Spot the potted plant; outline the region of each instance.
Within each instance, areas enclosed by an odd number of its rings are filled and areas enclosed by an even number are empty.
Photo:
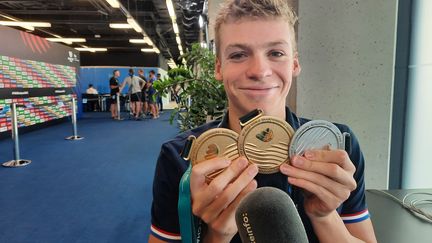
[[[215,55],[209,50],[200,46],[199,44],[193,44],[191,50],[185,53],[183,57],[186,61],[185,65],[169,70],[168,76],[163,79],[159,82],[156,82],[154,86],[156,90],[164,96],[171,92],[176,98],[178,105],[171,114],[171,124],[176,117],[180,128],[183,131],[199,126],[211,120],[220,119],[227,106],[227,100],[223,85],[224,84],[214,78],[215,64]]]

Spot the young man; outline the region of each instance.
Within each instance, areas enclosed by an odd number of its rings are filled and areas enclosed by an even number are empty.
[[[162,96],[159,94],[157,94],[157,104],[156,108],[158,109],[159,113],[163,113],[163,107]],[[161,81],[161,75],[159,72],[157,75],[157,81]]]
[[[180,240],[177,207],[179,181],[188,164],[179,155],[186,138],[191,134],[198,136],[210,128],[225,127],[240,133],[239,118],[256,108],[262,109],[264,114],[284,119],[295,129],[309,120],[303,118],[299,118],[285,106],[285,101],[293,78],[301,72],[295,44],[294,25],[297,19],[285,0],[228,0],[220,11],[215,23],[217,56],[216,67],[216,78],[224,83],[229,102],[228,111],[222,122],[212,122],[182,134],[162,146],[155,174],[153,190],[152,223],[150,242],[169,242]],[[304,157],[294,156],[289,164],[281,165],[279,173],[267,175],[257,174],[257,165],[251,164],[243,157],[233,161],[217,158],[202,162],[192,168],[190,183],[192,212],[206,224],[202,242],[241,242],[238,236],[234,217],[237,206],[246,195],[262,185],[276,187],[287,192],[298,206],[298,211],[304,224],[310,242],[376,242],[375,236],[365,203],[364,186],[364,161],[357,141],[348,126],[336,124],[342,132],[352,133],[352,152],[348,154],[341,150],[319,150],[307,151]],[[220,168],[227,168],[207,185],[205,175]],[[293,188],[290,193],[287,188]]]
[[[115,70],[113,71],[113,75],[111,78],[109,82],[110,84],[110,105],[111,117],[114,119],[118,119],[117,102],[117,97],[119,94],[119,84],[118,77],[120,76],[120,72],[119,70]]]
[[[142,79],[134,75],[134,71],[133,69],[129,69],[129,76],[125,78],[123,82],[120,87],[120,91],[118,92],[121,92],[123,88],[127,85],[129,86],[130,99],[131,103],[131,110],[134,116],[135,120],[139,120],[139,118],[141,110],[142,102],[141,91],[144,85],[145,85],[145,81]]]
[[[143,107],[142,105],[143,118],[144,116],[144,119],[149,109],[148,104],[147,86],[147,80],[145,77],[143,69],[139,69],[138,72],[138,76],[146,82],[146,83],[143,87],[141,91],[142,103]]]
[[[147,83],[147,89],[148,103],[150,111],[152,114],[153,119],[157,119],[159,116],[159,111],[156,104],[157,99],[155,93],[156,95],[156,91],[153,86],[153,83],[156,81],[155,72],[154,70],[150,70],[149,75],[149,79]]]

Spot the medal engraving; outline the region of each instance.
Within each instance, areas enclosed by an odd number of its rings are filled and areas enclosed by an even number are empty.
[[[192,146],[190,158],[191,162],[193,166],[203,161],[209,160],[218,157],[224,157],[230,160],[236,160],[239,156],[237,146],[238,134],[231,130],[223,128],[216,128],[207,131],[200,135],[196,140]],[[225,169],[221,169],[211,173],[206,176],[207,181],[209,182],[222,172]]]
[[[311,150],[317,149],[319,150],[323,149],[327,150],[336,149],[344,149],[344,139],[342,134],[338,128],[332,123],[327,121],[321,120],[314,120],[306,123],[301,126],[296,132],[294,136],[290,145],[289,151],[290,157],[294,155],[298,155],[302,156],[306,150]]]
[[[239,136],[238,147],[240,155],[246,157],[249,161],[249,162],[257,164],[260,173],[267,174],[274,173],[279,171],[279,166],[289,160],[289,144],[294,132],[290,125],[284,121],[270,116],[263,116],[253,120],[244,126]]]

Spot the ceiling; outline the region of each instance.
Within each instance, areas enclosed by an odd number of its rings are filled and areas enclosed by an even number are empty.
[[[8,20],[3,16],[7,16],[24,21],[42,21],[51,23],[51,28],[37,28],[31,33],[44,37],[54,38],[53,34],[66,38],[86,38],[86,43],[75,43],[69,46],[76,47],[86,46],[108,48],[108,52],[120,52],[124,53],[139,52],[141,48],[151,48],[146,44],[131,44],[128,39],[143,39],[143,34],[137,32],[133,29],[113,29],[109,27],[109,23],[126,23],[126,16],[124,11],[111,7],[105,0],[3,0],[0,3],[0,20]],[[168,59],[172,58],[176,61],[180,54],[173,27],[167,8],[165,0],[119,0],[124,9],[135,19],[159,50],[161,54]],[[192,44],[199,41],[200,31],[198,19],[203,10],[203,6],[207,0],[172,0],[175,9],[183,50]]]

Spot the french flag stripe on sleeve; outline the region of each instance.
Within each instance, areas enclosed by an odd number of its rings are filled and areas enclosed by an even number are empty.
[[[341,217],[343,221],[345,224],[352,223],[360,222],[369,218],[370,217],[369,213],[367,209],[364,210],[357,213],[351,214],[342,214]]]
[[[158,228],[153,225],[151,225],[151,234],[159,239],[170,242],[176,242],[181,240],[181,236],[178,234],[176,234],[164,231]]]

